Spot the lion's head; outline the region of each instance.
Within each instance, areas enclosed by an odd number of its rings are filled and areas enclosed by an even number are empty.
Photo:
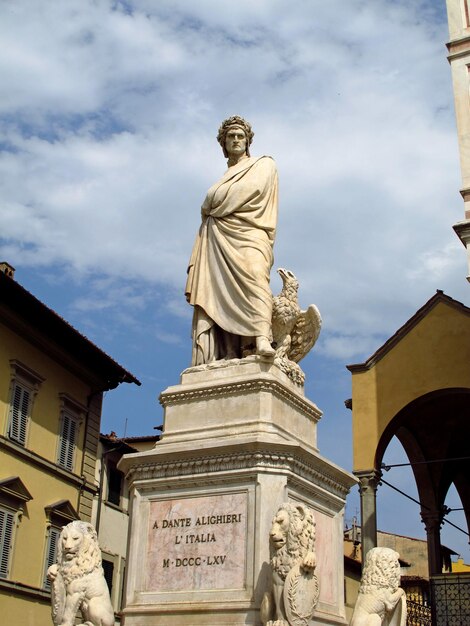
[[[101,567],[101,552],[99,548],[97,536],[96,532],[92,525],[86,522],[77,520],[70,523],[63,528],[59,538],[58,549],[58,569],[66,583],[74,579],[89,573]]]
[[[370,593],[379,589],[386,589],[396,591],[400,584],[400,573],[399,554],[390,548],[382,547],[374,547],[367,553],[361,582],[360,593]]]
[[[273,519],[270,535],[271,563],[273,570],[284,580],[287,574],[298,561],[304,558],[307,553],[314,551],[315,531],[315,522],[313,514],[307,506],[296,504],[286,503],[281,505]]]

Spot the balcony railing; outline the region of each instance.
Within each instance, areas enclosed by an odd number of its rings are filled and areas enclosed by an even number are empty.
[[[419,602],[414,601],[407,598],[407,626],[432,626],[431,615],[431,608]]]

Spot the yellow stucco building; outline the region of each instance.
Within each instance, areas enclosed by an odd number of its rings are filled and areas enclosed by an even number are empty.
[[[363,553],[377,544],[375,497],[385,451],[393,436],[397,437],[402,445],[412,466],[421,505],[421,517],[426,528],[430,576],[441,572],[440,528],[446,511],[444,504],[449,487],[454,484],[470,523],[470,459],[468,452],[470,437],[470,423],[468,416],[470,401],[470,309],[438,290],[435,295],[379,349],[364,363],[347,366],[352,374],[353,454],[353,470],[360,480]]]
[[[51,626],[49,585],[45,576],[48,565],[55,561],[56,544],[61,527],[73,519],[91,520],[93,498],[98,490],[95,471],[103,392],[125,382],[140,384],[134,377],[15,281],[13,268],[4,262],[0,267],[0,597],[2,623],[26,626]]]

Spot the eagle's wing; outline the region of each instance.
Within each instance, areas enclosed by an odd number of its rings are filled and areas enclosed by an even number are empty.
[[[292,361],[298,363],[312,348],[316,342],[320,333],[322,321],[320,313],[317,307],[313,303],[305,311],[301,311],[295,324],[294,328],[291,333],[291,346],[287,356]]]

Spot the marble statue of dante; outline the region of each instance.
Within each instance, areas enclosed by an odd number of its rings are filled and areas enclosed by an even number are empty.
[[[233,116],[222,123],[217,138],[228,161],[228,170],[209,190],[201,208],[202,221],[189,263],[186,290],[187,301],[194,306],[193,325],[193,350],[192,365],[199,365],[221,359],[239,358],[250,351],[265,356],[275,355],[271,343],[272,294],[269,286],[270,272],[273,262],[273,247],[277,220],[278,182],[276,167],[272,158],[267,156],[251,157],[249,149],[254,134],[249,123],[239,116]]]

